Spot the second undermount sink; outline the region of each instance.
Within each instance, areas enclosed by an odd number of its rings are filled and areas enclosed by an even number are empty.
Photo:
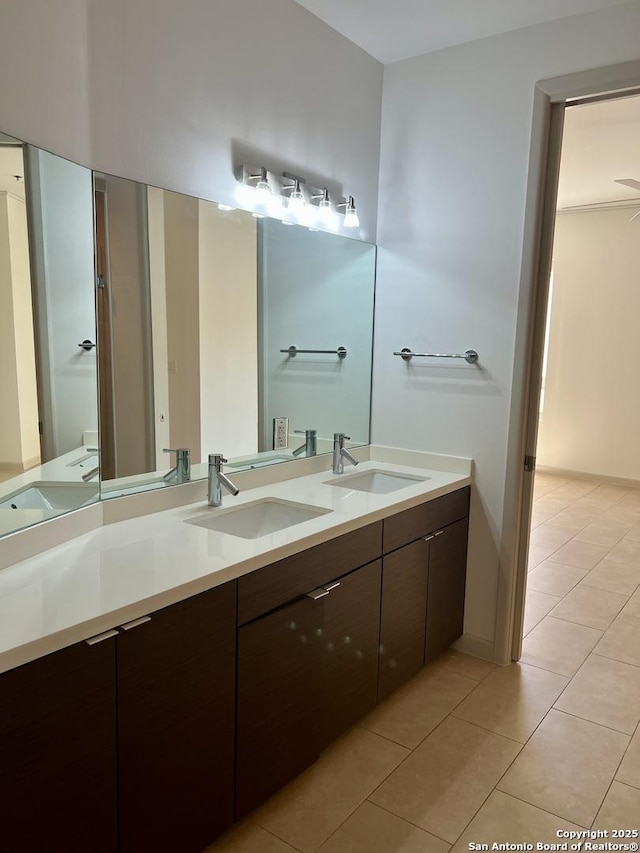
[[[187,523],[210,530],[220,532],[247,539],[253,539],[276,532],[326,514],[332,510],[294,502],[271,498],[261,500],[226,509],[213,509],[185,520]]]
[[[365,492],[373,494],[385,494],[414,485],[419,482],[425,482],[431,478],[378,470],[369,470],[364,472],[350,475],[342,475],[326,482],[326,484],[341,488]]]
[[[36,509],[58,511],[66,511],[78,508],[97,499],[99,490],[97,484],[87,483],[35,481],[16,491],[0,500],[0,509]]]

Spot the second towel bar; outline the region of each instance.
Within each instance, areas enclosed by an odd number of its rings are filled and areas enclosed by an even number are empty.
[[[280,353],[287,353],[289,357],[294,358],[298,353],[317,354],[335,354],[342,359],[346,358],[347,354],[347,350],[345,347],[341,346],[336,349],[325,350],[317,349],[299,349],[294,344],[285,349],[280,349]]]
[[[465,359],[470,364],[475,364],[478,360],[478,353],[472,349],[467,350],[465,353],[458,354],[444,353],[418,353],[414,352],[409,348],[404,347],[401,351],[394,351],[392,355],[402,357],[404,361],[409,361],[414,357],[452,358],[461,359]]]

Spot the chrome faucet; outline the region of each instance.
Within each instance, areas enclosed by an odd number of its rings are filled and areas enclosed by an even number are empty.
[[[220,507],[222,504],[222,485],[234,496],[238,494],[239,490],[228,478],[222,471],[222,464],[228,462],[221,454],[210,454],[208,458],[208,505],[214,507]]]
[[[304,430],[305,438],[305,442],[299,447],[292,451],[292,455],[296,457],[304,453],[306,457],[311,457],[317,455],[317,430]],[[302,430],[294,430],[295,433],[302,433]]]
[[[163,481],[169,481],[175,477],[177,484],[189,482],[191,478],[191,472],[190,449],[186,448],[180,448],[178,449],[164,449],[163,452],[176,454],[176,465],[162,477]]]
[[[99,465],[88,471],[84,473],[81,478],[85,483],[88,482],[100,473],[100,467]]]
[[[342,474],[344,471],[344,459],[347,459],[352,465],[357,466],[359,462],[344,445],[345,440],[351,439],[343,433],[334,433],[333,442],[333,474]]]

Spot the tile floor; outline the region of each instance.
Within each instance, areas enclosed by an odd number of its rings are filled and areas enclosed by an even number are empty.
[[[336,743],[311,768],[211,847],[205,853],[440,853],[468,851],[470,842],[557,842],[558,829],[639,829],[640,821],[640,490],[538,473],[536,482],[522,660],[502,668],[450,650],[390,697]]]

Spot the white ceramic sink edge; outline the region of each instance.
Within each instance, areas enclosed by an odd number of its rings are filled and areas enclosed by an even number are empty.
[[[340,475],[324,483],[327,485],[374,494],[388,494],[404,488],[428,481],[431,477],[425,476],[420,476],[382,469],[370,469],[345,475]]]
[[[256,539],[332,512],[332,510],[278,498],[267,497],[231,508],[206,508],[199,514],[190,518],[184,519],[185,523],[222,533],[246,539]]]

